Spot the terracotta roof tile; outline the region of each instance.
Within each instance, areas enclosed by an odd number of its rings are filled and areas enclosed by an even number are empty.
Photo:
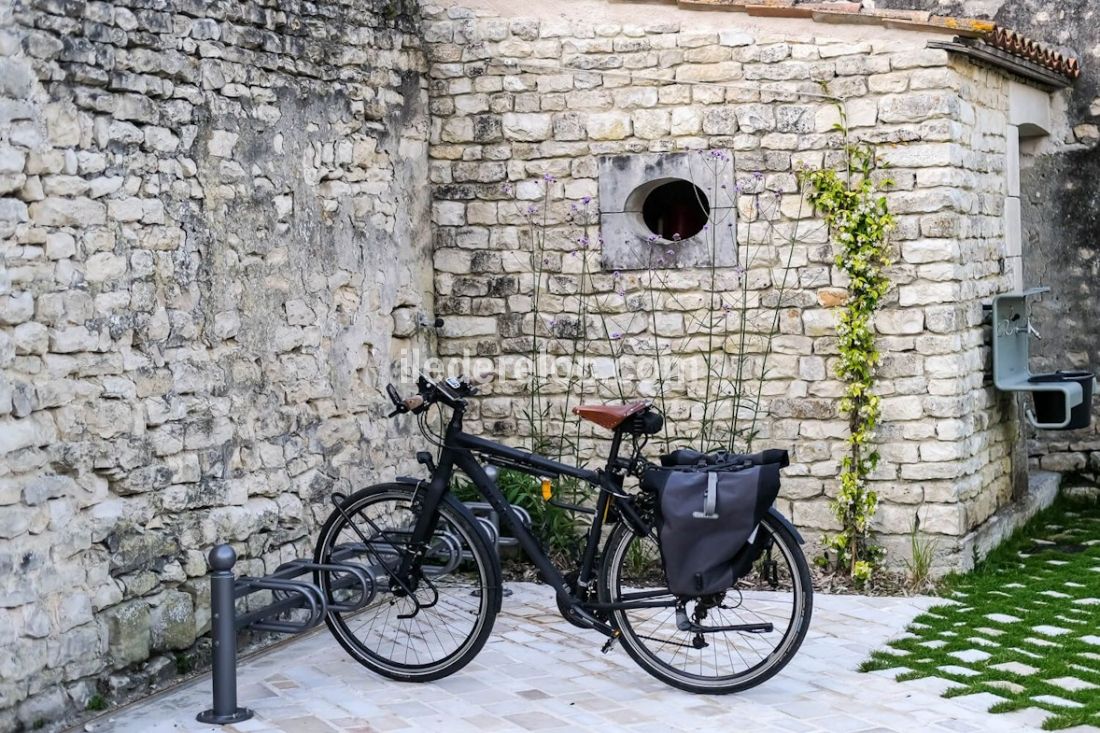
[[[756,3],[745,6],[745,10],[750,16],[773,17],[802,18],[812,18],[814,11],[803,6],[797,6],[792,3],[788,5],[772,4],[758,4]]]
[[[1020,56],[1072,79],[1080,77],[1080,65],[1078,59],[1061,53],[1016,31],[996,26],[991,32],[982,38],[986,43],[1014,55]]]

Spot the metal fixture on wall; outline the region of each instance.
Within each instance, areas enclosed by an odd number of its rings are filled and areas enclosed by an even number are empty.
[[[1049,430],[1071,430],[1087,427],[1091,421],[1091,399],[1095,384],[1095,377],[1090,371],[1062,370],[1048,373],[1032,374],[1029,367],[1030,342],[1032,337],[1041,340],[1041,336],[1031,323],[1028,299],[1049,291],[1046,287],[994,296],[992,305],[993,347],[993,374],[995,387],[1003,391],[1031,393],[1033,408],[1025,411],[1026,420],[1035,428]]]

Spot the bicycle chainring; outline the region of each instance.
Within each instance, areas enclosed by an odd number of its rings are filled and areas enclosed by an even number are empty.
[[[556,602],[559,612],[570,624],[583,629],[588,629],[592,628],[590,624],[574,617],[569,607],[560,596],[556,596]],[[577,584],[578,576],[578,572],[574,571],[563,576],[567,586],[572,595],[576,597],[578,594],[578,588]],[[602,612],[597,612],[593,614],[602,621],[606,620]]]

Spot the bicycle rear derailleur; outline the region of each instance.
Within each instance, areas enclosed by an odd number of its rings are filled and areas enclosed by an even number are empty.
[[[722,595],[701,598],[697,600],[696,605],[689,620],[686,605],[686,601],[682,600],[676,604],[676,616],[677,628],[682,631],[694,633],[692,646],[697,649],[705,648],[707,644],[703,635],[709,633],[727,632],[750,633],[771,633],[774,628],[773,624],[768,622],[714,626],[705,626],[698,622],[705,620],[711,608],[727,608],[721,605]]]

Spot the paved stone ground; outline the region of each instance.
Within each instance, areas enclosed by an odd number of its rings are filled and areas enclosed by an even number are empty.
[[[239,700],[258,714],[250,721],[220,729],[229,733],[368,733],[393,731],[474,732],[565,730],[573,731],[622,730],[659,733],[721,729],[795,733],[898,733],[916,731],[1036,731],[1044,715],[1033,709],[998,715],[987,714],[989,694],[946,699],[939,696],[949,683],[933,678],[897,684],[887,672],[860,674],[854,670],[873,650],[900,633],[912,618],[937,601],[931,598],[872,598],[856,596],[817,596],[812,628],[799,654],[779,676],[761,686],[736,696],[710,697],[691,695],[666,686],[640,670],[620,648],[606,656],[600,654],[601,636],[573,628],[557,617],[551,591],[544,586],[516,583],[497,620],[493,635],[478,658],[455,676],[427,685],[400,684],[379,677],[347,658],[327,633],[315,634],[249,661],[240,671]],[[94,722],[89,728],[99,733],[149,733],[220,730],[195,723],[194,714],[210,705],[209,676]]]

